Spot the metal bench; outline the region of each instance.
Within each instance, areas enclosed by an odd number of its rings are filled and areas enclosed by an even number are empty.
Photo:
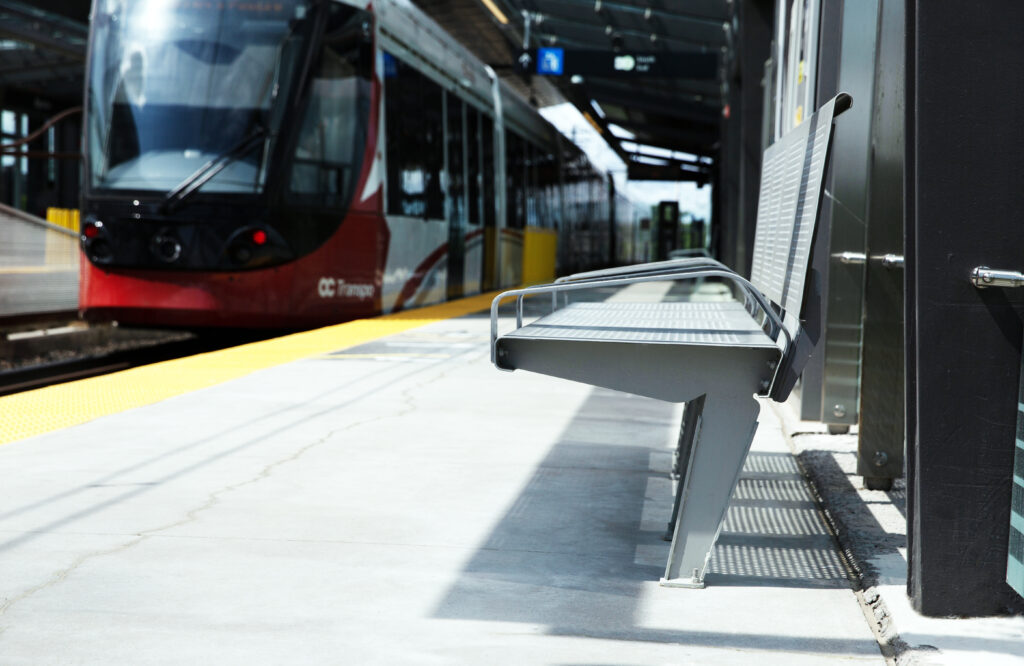
[[[671,526],[672,542],[663,585],[704,587],[704,575],[758,422],[759,404],[753,395],[785,401],[816,343],[820,322],[800,322],[802,305],[821,294],[808,274],[812,244],[822,199],[834,118],[851,106],[851,96],[841,93],[764,152],[751,280],[747,280],[714,259],[694,257],[571,275],[552,284],[507,291],[494,298],[491,309],[491,359],[502,370],[522,369],[668,401],[687,403],[679,449],[679,488]],[[714,277],[733,283],[744,298],[744,302],[570,302],[570,295],[581,290],[667,280],[691,280]],[[523,299],[538,294],[550,294],[552,313],[523,325]],[[516,329],[498,336],[498,305],[508,298],[516,298]]]

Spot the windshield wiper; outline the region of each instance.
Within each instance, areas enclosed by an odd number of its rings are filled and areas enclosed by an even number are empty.
[[[234,146],[218,155],[204,164],[168,193],[161,205],[161,210],[165,213],[171,212],[229,165],[249,152],[266,138],[269,132],[264,126],[257,126],[252,132],[244,137]]]

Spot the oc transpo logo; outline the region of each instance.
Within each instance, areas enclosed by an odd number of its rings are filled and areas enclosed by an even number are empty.
[[[317,293],[321,298],[352,297],[362,300],[372,299],[374,292],[374,288],[372,284],[366,284],[348,283],[342,278],[321,277],[317,284]]]

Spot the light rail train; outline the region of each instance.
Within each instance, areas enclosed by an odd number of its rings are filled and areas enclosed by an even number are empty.
[[[407,0],[344,2],[336,0],[96,0],[93,10],[84,121],[85,151],[80,302],[86,317],[160,326],[307,327],[426,304],[555,275],[612,263],[614,236],[632,236],[630,205],[584,155],[474,57]]]

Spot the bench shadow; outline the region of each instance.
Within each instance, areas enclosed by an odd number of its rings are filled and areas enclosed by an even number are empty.
[[[663,575],[670,545],[662,539],[672,509],[671,452],[667,441],[678,428],[677,413],[672,405],[602,389],[593,390],[521,492],[465,566],[433,612],[434,618],[544,624],[547,634],[620,640],[810,652],[861,653],[878,649],[874,642],[687,630],[653,630],[640,625],[641,599]],[[850,588],[850,579],[799,470],[789,453],[754,453],[748,457],[706,579],[708,586]]]

